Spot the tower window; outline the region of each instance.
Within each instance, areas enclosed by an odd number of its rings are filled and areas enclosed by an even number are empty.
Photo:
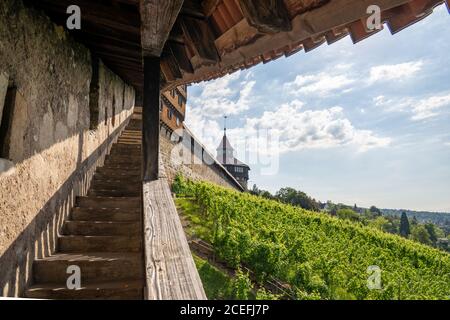
[[[170,110],[168,107],[167,112],[168,119],[172,119],[173,114],[171,108]]]

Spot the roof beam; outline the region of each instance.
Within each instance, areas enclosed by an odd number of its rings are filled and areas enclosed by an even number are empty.
[[[168,38],[176,19],[179,14],[183,4],[183,0],[140,0],[141,26],[141,42],[144,56],[160,57],[164,46]]]
[[[220,4],[221,0],[204,0],[202,3],[203,12],[207,17],[211,16],[214,11],[216,10],[218,5]]]
[[[256,28],[261,32],[271,34],[281,32],[287,32],[292,30],[292,26],[287,9],[283,0],[239,0],[239,3],[244,15],[248,20],[250,25]]]
[[[214,64],[220,61],[220,58],[215,45],[215,40],[211,30],[209,26],[206,21],[202,20],[195,19],[187,17],[181,17],[180,22],[183,32],[186,44],[189,45],[192,50],[199,59],[201,61],[200,64]]]

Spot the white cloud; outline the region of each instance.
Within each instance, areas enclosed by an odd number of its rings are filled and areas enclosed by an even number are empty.
[[[189,110],[200,109],[203,115],[214,118],[223,117],[225,112],[228,115],[236,115],[244,111],[247,111],[251,106],[252,91],[256,82],[246,77],[245,80],[241,81],[239,86],[240,90],[238,91],[231,88],[238,87],[237,82],[240,81],[241,75],[240,71],[214,81],[209,82],[198,85],[201,91],[201,94],[197,96],[193,96],[189,98],[189,105],[193,106],[193,108]]]
[[[370,70],[369,83],[373,83],[379,81],[393,80],[398,79],[403,80],[412,76],[422,69],[423,63],[422,61],[416,61],[414,62],[409,62],[397,64],[385,65],[381,65],[373,67]]]
[[[383,96],[379,96],[373,99],[375,105],[379,107],[383,107],[385,111],[392,112],[392,111],[399,112],[406,112],[411,113],[411,120],[418,121],[428,119],[440,115],[443,108],[450,107],[450,93],[443,93],[443,94],[432,96],[425,98],[414,98],[410,97],[398,99],[388,99]]]
[[[272,111],[266,111],[259,117],[247,118],[245,124],[240,128],[229,129],[227,133],[237,150],[247,149],[249,153],[256,152],[263,154],[276,152],[284,153],[306,149],[331,148],[342,146],[355,146],[360,153],[375,148],[388,146],[391,142],[390,138],[379,137],[369,130],[361,130],[354,127],[349,119],[345,118],[341,107],[333,107],[322,110],[304,110],[304,103],[297,99]],[[200,113],[195,112],[188,125],[195,126],[200,137],[211,150],[215,150],[222,133],[219,125],[216,120],[211,121],[205,120]],[[262,140],[267,138],[278,141],[276,147]]]
[[[356,81],[350,78],[346,75],[341,74],[339,75],[333,75],[326,72],[321,72],[321,73],[305,75],[298,75],[294,81],[285,84],[285,89],[290,93],[294,95],[303,94],[329,94],[335,91],[345,89],[348,91],[348,87]],[[345,68],[343,66],[339,69]]]
[[[412,105],[413,109],[413,113],[412,120],[421,120],[430,118],[439,115],[439,110],[446,106],[450,106],[450,94],[447,95],[435,96],[420,100]]]

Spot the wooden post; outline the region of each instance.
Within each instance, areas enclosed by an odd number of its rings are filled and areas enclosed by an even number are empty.
[[[143,137],[142,141],[143,165],[143,181],[153,181],[159,179],[159,144],[160,122],[159,106],[160,102],[160,57],[145,56],[144,59],[144,81],[143,104],[143,109],[142,113],[143,125],[142,131]]]

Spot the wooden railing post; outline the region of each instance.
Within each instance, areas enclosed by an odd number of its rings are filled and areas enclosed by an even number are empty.
[[[159,144],[160,122],[159,106],[160,102],[160,57],[145,56],[144,59],[144,81],[143,104],[143,109],[142,113],[143,125],[142,131],[143,137],[142,141],[143,165],[143,181],[153,181],[158,179],[159,175]]]

